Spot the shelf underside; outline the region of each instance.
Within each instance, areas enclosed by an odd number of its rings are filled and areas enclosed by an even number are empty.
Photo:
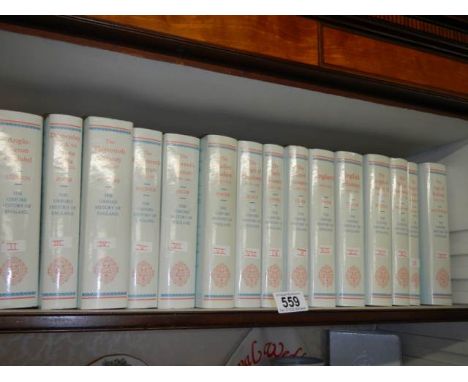
[[[42,332],[87,331],[134,330],[169,329],[201,329],[216,328],[294,326],[327,325],[402,322],[431,322],[468,321],[468,305],[455,305],[448,307],[433,307],[429,306],[411,307],[382,307],[350,308],[312,309],[306,312],[287,314],[279,314],[275,311],[266,309],[258,310],[235,309],[227,310],[203,310],[199,309],[167,311],[151,310],[107,310],[85,311],[76,310],[56,311],[26,310],[7,310],[0,312],[0,332]]]

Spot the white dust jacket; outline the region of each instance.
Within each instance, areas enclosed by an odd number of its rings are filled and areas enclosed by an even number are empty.
[[[278,145],[268,144],[263,145],[263,178],[262,239],[262,287],[261,306],[267,308],[273,308],[276,306],[272,293],[284,291],[283,236],[284,208],[284,148]]]
[[[202,308],[234,308],[235,262],[236,199],[237,146],[237,142],[234,138],[216,135],[208,135],[201,140],[199,194],[198,234],[197,249],[196,306]]]
[[[407,161],[400,158],[390,158],[391,197],[392,221],[392,258],[393,280],[393,288],[392,305],[409,305],[409,243],[408,194],[408,186]]]
[[[40,290],[40,308],[45,309],[68,309],[77,308],[78,268],[79,235],[80,213],[81,170],[83,123],[81,118],[69,115],[51,114],[45,119],[44,130],[43,184],[42,195]]]
[[[444,165],[437,163],[424,163],[419,165],[419,190],[420,242],[421,266],[420,270],[421,276],[421,303],[432,305],[452,305],[451,278],[448,215],[447,186],[447,171]]]
[[[410,280],[410,305],[420,305],[420,262],[419,239],[419,190],[418,169],[418,165],[412,162],[408,162],[408,199],[409,223],[409,246]]]
[[[195,304],[195,279],[197,227],[198,195],[199,162],[200,140],[191,136],[176,134],[165,134],[163,142],[162,196],[161,215],[161,242],[159,272],[158,309],[178,309],[193,308]]]
[[[235,307],[244,308],[259,308],[261,304],[260,298],[261,292],[261,254],[262,232],[262,173],[263,147],[260,143],[245,141],[238,141],[237,179],[237,204],[236,227],[236,261],[235,296]]]
[[[309,306],[316,307],[333,307],[336,303],[335,280],[335,209],[334,184],[335,180],[334,169],[334,153],[328,150],[316,149],[309,149],[309,175],[310,189],[309,204],[310,208],[309,215],[309,244],[310,248],[309,261],[309,272],[310,276],[309,289]]]
[[[390,161],[388,157],[376,154],[369,154],[364,156],[364,185],[365,245],[366,305],[381,306],[392,306],[392,258],[391,223],[392,219],[390,185]]]
[[[134,309],[157,308],[158,268],[159,262],[160,240],[161,180],[162,132],[145,128],[133,128],[133,171],[132,194],[130,271],[128,295],[128,308]]]
[[[336,276],[337,306],[364,306],[365,302],[364,261],[364,256],[363,181],[362,156],[356,153],[340,151],[335,153],[335,220]]]
[[[82,309],[127,308],[131,243],[132,157],[133,153],[132,144],[133,126],[131,122],[93,116],[86,118],[84,125],[82,176],[80,244],[79,257],[79,295],[78,306]]]
[[[303,292],[305,298],[308,299],[309,285],[309,183],[309,171],[308,167],[309,157],[308,149],[300,146],[289,146],[285,148],[285,156],[284,160],[285,168],[285,192],[284,231],[285,275],[285,287],[287,291],[298,291]]]
[[[0,110],[0,223],[0,309],[31,307],[37,306],[38,302],[40,219],[43,121],[42,116],[12,111]]]

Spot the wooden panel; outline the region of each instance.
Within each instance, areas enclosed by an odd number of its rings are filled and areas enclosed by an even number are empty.
[[[158,33],[169,35],[197,42],[215,45],[220,47],[313,65],[318,65],[318,55],[317,48],[318,44],[317,21],[295,16],[92,16],[93,19]]]
[[[321,60],[324,66],[332,68],[345,70],[357,73],[433,89],[437,89],[468,96],[468,64],[463,62],[394,44],[389,43],[340,30],[328,27],[323,27],[322,34],[322,55]]]
[[[25,310],[7,310],[0,312],[0,333],[15,332],[93,331],[122,330],[179,329],[249,327],[300,326],[376,323],[409,322],[468,321],[468,306],[436,307],[422,306],[418,307],[350,308],[312,309],[308,311],[291,314],[280,314],[272,310],[244,310],[240,309],[222,310],[203,310],[197,309],[177,311],[145,310],[109,310],[85,311],[79,310],[57,311]]]

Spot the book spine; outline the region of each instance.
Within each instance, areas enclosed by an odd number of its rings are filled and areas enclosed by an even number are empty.
[[[309,287],[309,306],[316,307],[333,307],[336,303],[335,280],[335,212],[334,189],[334,153],[326,150],[313,149],[309,150],[310,208],[309,220],[310,228],[310,236],[309,240],[310,250],[309,267],[311,276]]]
[[[161,243],[159,277],[159,309],[193,308],[195,304],[195,274],[197,227],[198,193],[199,160],[200,142],[198,138],[175,134],[165,134],[163,150],[162,208],[161,215]]]
[[[336,280],[337,298],[337,306],[363,306],[365,302],[364,285],[364,232],[363,203],[362,156],[358,154],[349,152],[336,152],[335,157],[335,207],[336,225],[335,236],[336,258],[336,270],[337,276]]]
[[[308,268],[309,264],[309,188],[308,179],[309,175],[308,162],[308,149],[298,146],[290,146],[285,149],[285,225],[284,223],[285,231],[285,265],[286,283],[285,288],[289,291],[299,291],[303,292],[305,298],[308,299],[309,284],[309,273]]]
[[[392,267],[391,226],[391,208],[390,181],[389,158],[381,155],[369,154],[364,157],[364,200],[365,222],[365,263],[366,285],[366,304],[376,306],[392,306]]]
[[[157,308],[158,267],[159,263],[159,246],[161,195],[161,166],[162,136],[161,132],[143,128],[133,128],[133,170],[132,193],[130,272],[128,295],[128,308],[136,309]]]
[[[393,285],[393,290],[392,305],[409,305],[409,245],[408,192],[407,160],[396,158],[390,158],[391,195],[392,221],[392,251]]]
[[[263,149],[262,145],[254,142],[238,141],[237,181],[237,207],[236,230],[236,254],[235,307],[248,308],[260,307],[261,281],[261,252],[262,230],[262,169]]]
[[[452,305],[449,238],[447,192],[446,169],[444,165],[433,163],[419,164],[420,220],[420,240],[421,266],[420,270],[421,276],[421,303],[432,305]]]
[[[81,164],[82,142],[82,119],[71,116],[54,114],[47,117],[44,127],[43,189],[42,194],[42,214],[40,292],[40,305],[42,309],[69,309],[77,307],[77,279],[80,211]]]
[[[12,308],[35,307],[38,303],[39,251],[39,245],[41,182],[41,168],[43,129],[43,122],[42,117],[30,114],[0,110],[0,178],[1,182],[0,191],[0,309]]]
[[[201,150],[199,198],[200,199],[197,250],[196,306],[202,308],[234,308],[235,249],[236,199],[237,141],[231,138],[213,135],[209,135],[202,139]]]
[[[267,308],[275,307],[273,293],[283,291],[284,286],[283,245],[284,195],[284,148],[276,145],[266,144],[263,150],[263,195],[262,224],[263,228],[262,233],[262,287],[261,306]]]
[[[418,177],[418,167],[416,163],[408,162],[408,191],[409,231],[409,251],[410,273],[410,305],[420,305],[420,264],[419,241],[419,200]]]
[[[81,309],[126,308],[129,279],[129,267],[131,247],[131,225],[132,163],[132,143],[133,123],[98,117],[88,117],[85,121],[83,144],[80,242],[79,259],[79,297],[78,304]]]

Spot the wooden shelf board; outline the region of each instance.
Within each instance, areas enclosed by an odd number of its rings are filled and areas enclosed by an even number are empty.
[[[202,329],[244,327],[333,325],[375,323],[406,322],[435,322],[468,321],[468,305],[455,305],[450,307],[430,306],[408,307],[377,307],[353,308],[311,309],[305,312],[289,314],[279,314],[275,311],[270,309],[251,310],[243,309],[219,310],[204,310],[200,309],[165,311],[159,310],[107,310],[85,311],[80,310],[46,311],[34,309],[16,310],[6,310],[0,312],[0,333],[17,332],[49,332],[84,331],[141,330],[170,329]]]

